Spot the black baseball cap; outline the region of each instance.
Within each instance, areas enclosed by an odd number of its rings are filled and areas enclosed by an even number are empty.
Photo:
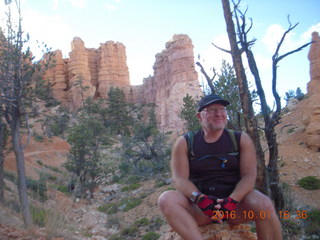
[[[199,101],[198,106],[198,112],[200,112],[207,106],[214,103],[219,103],[225,106],[229,105],[231,103],[226,100],[223,99],[219,96],[215,94],[212,94],[210,95],[205,96]]]

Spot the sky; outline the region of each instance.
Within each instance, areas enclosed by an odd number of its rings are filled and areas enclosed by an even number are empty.
[[[226,49],[230,49],[224,19],[221,0],[44,0],[20,0],[23,20],[22,25],[25,32],[29,33],[31,49],[37,58],[41,57],[42,53],[36,42],[43,42],[54,50],[61,49],[64,58],[68,58],[71,50],[71,43],[74,37],[79,37],[84,41],[86,48],[99,48],[100,44],[108,41],[121,42],[126,46],[127,63],[129,68],[130,80],[132,85],[142,84],[143,78],[153,75],[153,67],[155,60],[155,55],[165,49],[165,43],[169,41],[174,34],[187,34],[192,40],[194,47],[195,62],[200,55],[200,61],[210,75],[212,66],[219,71],[223,58],[232,63],[230,55],[215,48],[212,43]],[[283,33],[289,27],[288,14],[292,24],[299,23],[288,35],[280,51],[283,54],[311,41],[311,32],[316,31],[320,32],[320,0],[241,0],[242,11],[247,8],[247,17],[252,19],[253,25],[248,38],[257,38],[256,44],[252,47],[258,66],[262,82],[268,99],[272,102],[271,83],[271,59],[277,45]],[[278,80],[277,89],[282,99],[289,90],[296,90],[299,86],[305,94],[307,85],[310,80],[308,53],[310,46],[302,51],[289,56],[278,63]],[[0,20],[2,25],[8,5],[15,10],[15,0],[9,5],[4,4],[5,0],[0,0]],[[254,86],[254,80],[247,69],[249,82]],[[199,79],[200,83],[205,79],[199,71]]]

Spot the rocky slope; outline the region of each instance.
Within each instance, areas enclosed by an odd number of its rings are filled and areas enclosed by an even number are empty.
[[[92,201],[82,200],[78,202],[74,202],[70,196],[65,195],[58,191],[51,189],[49,192],[49,200],[42,205],[63,214],[66,218],[62,226],[57,225],[55,230],[75,229],[73,235],[68,234],[64,235],[59,239],[108,239],[114,234],[119,233],[119,225],[123,226],[132,227],[136,221],[145,217],[153,227],[140,228],[140,237],[133,234],[129,239],[141,239],[141,235],[149,231],[153,231],[163,236],[169,236],[164,234],[170,229],[165,223],[161,221],[161,215],[156,205],[156,201],[160,193],[169,187],[168,185],[157,187],[157,183],[154,179],[145,182],[137,189],[130,191],[121,191],[123,185],[115,184],[107,186],[102,186],[95,193],[95,197]],[[319,208],[320,202],[320,190],[316,190],[312,191],[303,189],[297,185],[298,179],[307,176],[316,176],[320,179],[320,153],[309,149],[306,144],[306,135],[305,128],[302,122],[302,113],[308,103],[307,99],[300,102],[283,116],[280,123],[277,127],[280,157],[280,174],[281,180],[289,184],[291,188],[294,202],[293,206],[293,210],[304,210],[308,211],[310,207]],[[56,138],[51,139],[46,139],[40,143],[33,140],[26,150],[25,153],[27,161],[27,173],[32,176],[44,166],[38,164],[39,158],[45,164],[55,166],[59,166],[66,160],[65,156],[68,146],[63,140]],[[0,222],[1,226],[0,235],[0,239],[34,239],[43,240],[47,239],[50,234],[47,230],[42,229],[38,229],[32,232],[27,232],[19,228],[22,227],[20,215],[8,209],[0,208],[1,213]],[[113,202],[128,196],[133,197],[144,196],[140,205],[127,212],[120,211],[110,216],[98,211],[97,208],[109,201]],[[6,199],[17,199],[13,190],[6,192]],[[6,185],[11,189],[16,189],[12,182],[6,180]],[[12,165],[7,165],[8,170]],[[165,238],[168,239],[177,239],[175,238]]]

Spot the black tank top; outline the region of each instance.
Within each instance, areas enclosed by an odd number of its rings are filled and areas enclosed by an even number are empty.
[[[232,153],[233,145],[230,135],[225,129],[220,137],[215,143],[206,143],[203,137],[204,131],[200,130],[194,135],[193,146],[193,152],[195,157],[194,161],[189,159],[189,165],[190,169],[189,180],[193,182],[197,186],[199,190],[205,194],[223,198],[228,197],[234,189],[240,179],[239,162],[239,157],[228,155],[228,153]],[[241,132],[235,132],[235,135],[238,146],[240,145]]]

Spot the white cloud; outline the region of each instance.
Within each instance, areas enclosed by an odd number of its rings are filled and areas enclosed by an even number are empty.
[[[44,15],[36,11],[32,10],[25,12],[23,24],[25,32],[30,34],[30,40],[29,42],[31,50],[38,60],[42,55],[43,46],[37,47],[36,41],[43,42],[50,48],[51,46],[53,50],[61,49],[64,55],[65,55],[71,50],[70,43],[76,34],[72,30],[70,26],[66,24],[63,18],[59,15],[49,16]]]
[[[105,3],[104,6],[107,10],[109,10],[113,11],[117,10],[117,7],[114,5],[110,3]]]
[[[104,6],[107,10],[114,11],[118,9],[118,6],[120,2],[121,4],[122,0],[106,0],[104,4]]]
[[[262,54],[255,54],[255,59],[258,66],[258,69],[263,71],[266,70],[270,71],[271,69],[272,62],[272,58],[270,56],[266,57],[261,55]]]
[[[57,9],[58,7],[59,0],[53,0],[53,9]]]
[[[265,35],[262,39],[262,43],[264,43],[268,51],[273,54],[274,53],[277,46],[277,45],[281,39],[282,36],[285,31],[285,29],[281,26],[277,24],[271,24],[267,29]]]
[[[317,24],[310,27],[307,31],[302,34],[302,37],[301,37],[304,42],[307,42],[311,40],[311,36],[312,32],[319,32],[320,34],[320,22],[318,23]]]
[[[87,3],[87,0],[52,0],[53,2],[53,9],[57,9],[59,4],[59,1],[67,2],[71,3],[71,6],[77,8],[85,8]]]
[[[222,60],[226,58],[227,62],[232,63],[231,56],[231,55],[217,48],[211,44],[207,50],[200,56],[200,61],[203,66],[206,69],[210,69],[210,72],[213,67],[218,71],[219,70],[220,70],[222,64]],[[221,48],[226,50],[230,50],[230,47],[228,38],[227,34],[223,34],[216,37],[212,40],[212,43]],[[195,56],[195,60],[198,61],[197,57],[199,56]],[[199,69],[197,66],[197,70]],[[209,72],[208,70],[207,73]]]
[[[68,1],[72,3],[70,4],[74,7],[79,8],[85,8],[86,4],[87,1],[85,0],[69,0]]]
[[[311,33],[315,31],[316,31],[320,32],[320,23],[315,24],[317,25],[312,26],[306,31],[301,34],[297,34],[298,29],[299,25],[288,33],[286,36],[284,41],[280,49],[280,54],[286,53],[290,51],[294,50],[303,45],[311,40]],[[267,30],[265,35],[262,40],[262,43],[264,43],[266,47],[271,54],[275,54],[274,53],[279,42],[284,33],[287,29],[286,29],[279,25],[274,24],[269,26]]]

